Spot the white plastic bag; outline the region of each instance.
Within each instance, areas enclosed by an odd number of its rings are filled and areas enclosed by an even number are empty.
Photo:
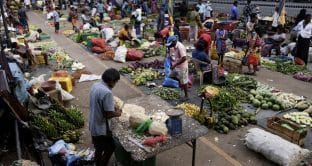
[[[149,129],[149,133],[152,135],[167,135],[168,131],[168,130],[165,123],[157,121],[153,121],[150,126]]]
[[[129,122],[129,117],[133,114],[145,114],[145,108],[143,108],[143,107],[132,104],[124,104],[124,106],[122,108],[122,114],[120,118],[119,119],[120,121],[125,122]]]
[[[62,89],[61,85],[57,80],[56,82],[56,89],[61,91],[62,100],[64,101],[68,101],[74,99],[75,97],[63,89]]]
[[[115,52],[114,61],[119,62],[125,63],[126,61],[127,48],[124,46],[119,46]]]
[[[39,85],[43,83],[45,81],[44,78],[46,75],[47,74],[43,74],[37,77],[32,78],[29,82],[30,85]]]
[[[310,151],[306,149],[303,149],[299,146],[290,142],[289,142],[278,136],[270,133],[258,128],[253,128],[248,130],[248,132],[245,136],[246,143],[247,147],[255,151],[260,153],[266,157],[268,159],[280,165],[287,166],[293,166],[298,164],[302,159],[308,155],[309,155]]]

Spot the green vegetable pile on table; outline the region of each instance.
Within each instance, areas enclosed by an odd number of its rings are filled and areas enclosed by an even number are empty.
[[[46,114],[41,114],[37,115],[32,118],[31,123],[34,126],[39,128],[48,138],[53,139],[58,139],[62,138],[63,139],[67,142],[76,142],[78,141],[80,136],[80,132],[77,130],[84,126],[84,120],[82,112],[76,107],[65,108],[56,101],[54,100],[53,99],[51,107],[49,109]]]
[[[221,133],[225,133],[225,134],[229,132],[229,130],[234,130],[247,125],[250,123],[252,124],[256,124],[256,117],[254,113],[249,113],[245,111],[239,110],[241,111],[234,110],[230,110],[232,111],[222,112],[218,112],[218,120],[215,126],[214,127],[215,130]]]
[[[277,100],[275,96],[271,93],[267,92],[266,93],[262,92],[263,93],[258,92],[255,90],[251,90],[249,95],[248,96],[250,101],[253,105],[255,107],[261,107],[263,109],[271,109],[275,111],[277,111],[284,110],[285,108],[284,104]]]
[[[179,99],[180,94],[179,90],[172,88],[163,87],[160,87],[156,88],[156,89],[152,91],[152,94],[156,95],[160,97],[165,100],[175,100]]]
[[[130,73],[132,80],[133,84],[135,84],[136,86],[143,85],[147,85],[145,84],[149,81],[151,81],[162,78],[162,74],[159,71],[151,69],[146,69],[138,68],[138,69]]]

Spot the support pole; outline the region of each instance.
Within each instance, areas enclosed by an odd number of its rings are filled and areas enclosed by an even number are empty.
[[[18,122],[16,119],[14,123],[15,127],[15,132],[16,146],[17,155],[17,159],[20,160],[22,159],[20,143],[19,131],[18,126]]]

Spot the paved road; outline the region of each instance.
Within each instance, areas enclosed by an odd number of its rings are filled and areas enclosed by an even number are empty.
[[[268,166],[272,164],[260,155],[249,150],[243,145],[243,141],[242,139],[248,128],[253,127],[251,126],[235,131],[234,131],[227,135],[219,134],[214,131],[210,131],[208,135],[200,138],[198,145],[197,156],[197,166],[218,165],[222,166],[233,165],[248,165],[259,166],[264,165]],[[86,69],[96,74],[100,74],[107,68],[111,67],[120,68],[122,64],[111,61],[102,61],[79,45],[62,35],[58,35],[54,34],[53,28],[47,26],[42,22],[45,22],[44,17],[35,13],[29,12],[30,24],[36,25],[41,28],[46,32],[50,34],[52,39],[56,41],[70,56],[86,65]],[[281,75],[280,73],[270,72],[266,70],[262,70],[255,79],[267,83],[285,91],[289,91],[312,98],[312,89],[310,84],[295,80],[289,76]],[[185,166],[189,166],[191,161],[191,150],[187,145],[183,145],[163,153],[157,156],[157,166],[174,166],[178,165]],[[87,124],[89,107],[89,90],[93,82],[86,82],[84,83],[78,83],[72,93],[77,98],[72,103],[80,106],[85,115]],[[134,86],[126,79],[123,77],[114,90],[115,95],[125,100],[144,95],[139,89]],[[87,125],[83,130],[84,133],[79,146],[86,147],[92,147]],[[66,29],[70,29],[70,26],[66,25]]]

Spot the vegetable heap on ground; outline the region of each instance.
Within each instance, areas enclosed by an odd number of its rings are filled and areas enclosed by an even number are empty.
[[[297,65],[291,62],[277,63],[265,61],[263,61],[262,65],[270,70],[276,71],[279,72],[286,74],[294,74],[298,72],[307,71],[307,70],[306,66],[301,65]]]
[[[82,128],[84,125],[84,120],[82,112],[77,107],[73,106],[69,108],[66,108],[56,101],[53,101],[53,103],[49,109],[47,113],[34,116],[31,121],[31,124],[39,128],[48,138],[53,139],[57,139],[61,138],[65,140],[63,141],[70,142],[75,142],[79,141],[80,133],[78,129]]]
[[[152,91],[152,94],[156,95],[160,97],[165,100],[175,100],[179,99],[180,95],[180,94],[179,90],[172,88],[162,87],[158,87]]]
[[[152,69],[150,69],[139,68],[134,71],[132,71],[130,75],[132,79],[133,84],[135,84],[136,86],[143,85],[147,85],[145,84],[149,81],[152,81],[158,79],[160,79],[162,76],[160,72]]]

